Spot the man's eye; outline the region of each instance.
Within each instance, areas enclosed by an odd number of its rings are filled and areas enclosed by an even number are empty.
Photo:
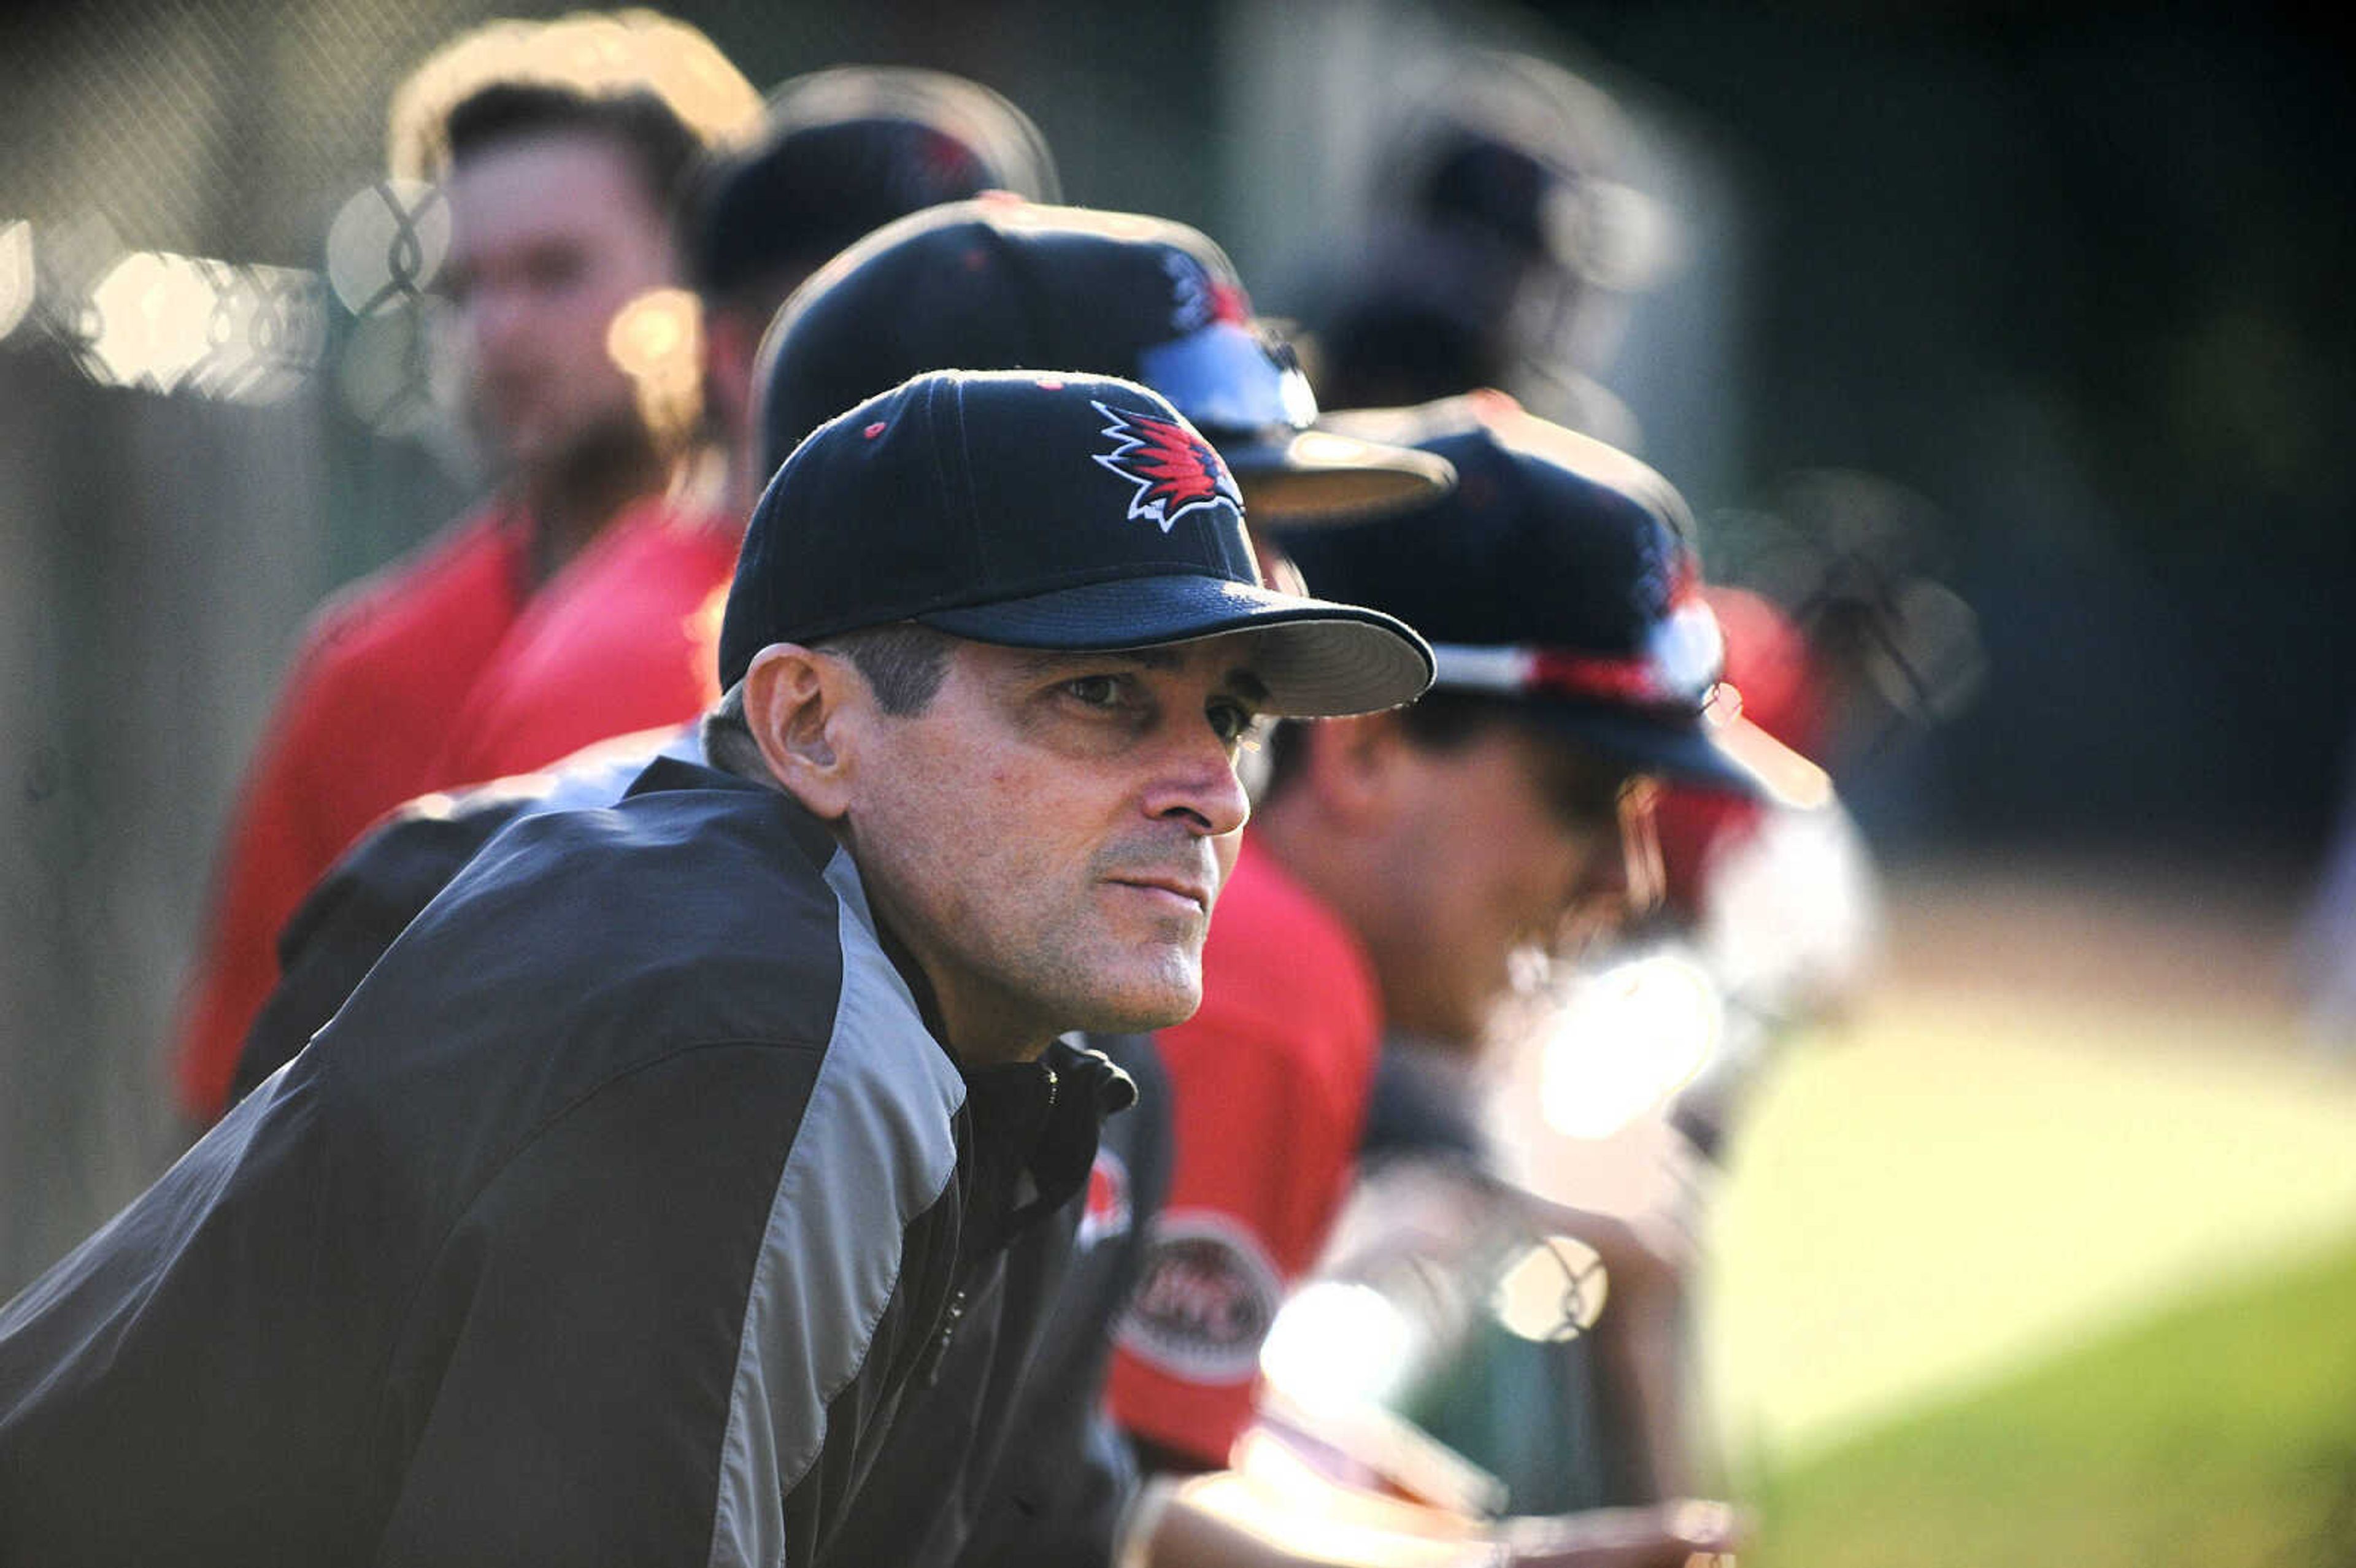
[[[1215,702],[1209,707],[1208,715],[1215,731],[1221,740],[1231,744],[1251,744],[1257,738],[1258,717],[1250,708],[1237,702]]]
[[[1113,676],[1089,676],[1065,682],[1065,690],[1086,707],[1109,709],[1119,705],[1123,695],[1120,679]]]

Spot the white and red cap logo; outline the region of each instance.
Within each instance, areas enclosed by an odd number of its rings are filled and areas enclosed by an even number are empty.
[[[1092,400],[1092,405],[1108,421],[1100,433],[1115,440],[1113,451],[1094,455],[1094,462],[1135,486],[1126,516],[1154,521],[1166,535],[1185,514],[1200,507],[1227,507],[1239,519],[1243,511],[1241,493],[1216,452],[1186,424],[1157,415],[1115,409],[1104,402]]]

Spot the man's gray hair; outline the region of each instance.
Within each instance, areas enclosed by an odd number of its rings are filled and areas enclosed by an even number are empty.
[[[819,638],[812,648],[846,657],[866,680],[884,713],[899,718],[918,715],[930,704],[944,679],[957,638],[916,623],[895,623]],[[743,685],[739,681],[701,720],[701,741],[707,759],[715,769],[772,784],[775,778],[751,731],[744,711]]]

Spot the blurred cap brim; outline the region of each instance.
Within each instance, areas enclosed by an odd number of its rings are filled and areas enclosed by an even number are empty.
[[[1786,807],[1811,809],[1829,804],[1835,792],[1825,771],[1740,714],[1737,703],[1717,702],[1691,720],[1663,719],[1583,704],[1540,702],[1530,705],[1543,724],[1631,768],[1672,783],[1718,790]]]
[[[1243,491],[1248,518],[1257,527],[1352,523],[1412,507],[1447,494],[1456,482],[1452,465],[1436,454],[1318,427],[1257,439],[1217,440],[1215,443]]]

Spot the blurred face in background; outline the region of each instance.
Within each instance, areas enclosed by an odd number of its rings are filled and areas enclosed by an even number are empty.
[[[505,469],[527,476],[552,473],[594,457],[600,443],[622,442],[643,447],[648,439],[633,384],[608,350],[609,327],[622,307],[648,290],[677,286],[679,270],[669,226],[621,145],[594,132],[551,131],[497,143],[469,155],[447,176],[453,241],[442,283],[453,308],[475,422]]]
[[[1540,726],[1492,722],[1455,745],[1408,745],[1396,816],[1374,851],[1384,862],[1389,905],[1364,933],[1382,983],[1390,1023],[1436,1040],[1475,1044],[1512,989],[1513,957],[1524,947],[1556,947],[1569,929],[1610,923],[1628,908],[1640,851],[1649,843],[1647,788]]]

